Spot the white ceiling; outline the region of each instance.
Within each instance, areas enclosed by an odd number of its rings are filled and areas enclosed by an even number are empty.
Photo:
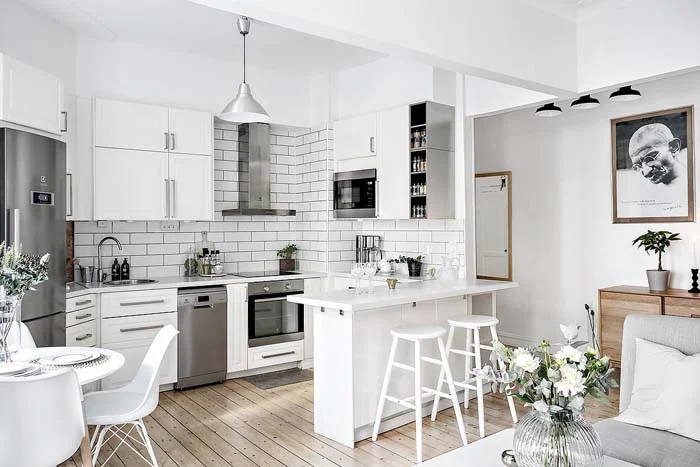
[[[242,39],[235,25],[236,15],[193,3],[186,0],[20,0],[25,4],[59,21],[79,33],[100,39],[122,41],[236,62],[242,61]],[[338,71],[367,63],[382,57],[379,53],[261,22],[253,20],[250,33],[247,37],[247,63],[283,72],[308,74],[312,75],[330,71]]]
[[[568,20],[575,21],[583,16],[589,15],[597,8],[604,3],[612,1],[610,0],[518,0],[522,2],[547,12],[551,13]]]

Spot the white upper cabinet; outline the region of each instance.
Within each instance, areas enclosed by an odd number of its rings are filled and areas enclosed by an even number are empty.
[[[212,114],[205,112],[170,108],[169,111],[169,128],[170,138],[169,145],[170,152],[190,154],[197,154],[208,155],[212,154],[213,140],[212,133],[213,119]]]
[[[334,156],[336,160],[340,160],[367,157],[371,157],[377,155],[377,115],[373,113],[366,115],[340,120],[334,122]]]
[[[167,107],[103,99],[97,98],[95,102],[95,121],[94,142],[95,146],[104,147],[166,152],[169,150],[169,112]]]
[[[0,54],[0,119],[17,124],[56,134],[60,134],[64,125],[62,113],[63,109],[63,85],[61,80],[55,76],[21,62],[6,55]]]
[[[385,219],[408,219],[410,215],[410,162],[409,134],[409,106],[404,106],[380,112],[377,116],[378,130],[377,198],[378,202],[377,217]]]
[[[66,212],[67,220],[93,220],[93,191],[92,187],[93,173],[92,116],[93,108],[92,99],[72,96],[66,96],[65,110],[66,114],[66,131],[65,135],[66,151]]]
[[[211,220],[213,216],[213,179],[212,158],[200,155],[186,154],[170,154],[169,159],[170,196],[170,218],[181,220]]]
[[[94,174],[94,184],[95,188],[94,199],[95,218],[99,220],[160,220],[169,218],[170,186],[168,170],[168,153],[152,152],[97,147],[95,151],[94,158],[95,167]]]

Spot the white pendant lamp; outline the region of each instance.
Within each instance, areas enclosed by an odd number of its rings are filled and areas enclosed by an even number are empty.
[[[219,116],[223,120],[238,123],[266,123],[270,121],[270,116],[259,102],[255,100],[252,94],[250,86],[246,81],[246,71],[245,38],[250,29],[250,20],[246,17],[240,17],[237,21],[237,25],[240,33],[243,37],[243,82],[239,85],[238,93],[234,99],[227,104]]]

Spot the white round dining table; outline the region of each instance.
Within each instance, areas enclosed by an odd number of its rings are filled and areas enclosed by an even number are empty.
[[[78,352],[93,351],[109,357],[108,359],[92,365],[81,365],[79,364],[75,367],[68,365],[62,365],[66,368],[71,368],[76,372],[79,384],[82,386],[102,379],[118,371],[125,364],[125,358],[121,353],[108,349],[92,347],[40,347],[31,349],[22,349],[13,356],[13,361],[27,361],[34,360],[38,358],[47,358],[70,354]],[[86,423],[85,435],[80,446],[82,462],[83,467],[93,467],[91,450],[89,440],[89,431]]]

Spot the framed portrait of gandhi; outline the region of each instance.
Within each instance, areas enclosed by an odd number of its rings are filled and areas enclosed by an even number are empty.
[[[694,222],[694,184],[693,107],[689,106],[615,119],[611,120],[613,212],[613,223]]]

